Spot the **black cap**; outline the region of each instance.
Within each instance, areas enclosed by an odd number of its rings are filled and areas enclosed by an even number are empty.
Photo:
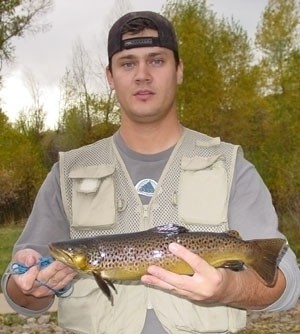
[[[114,23],[109,32],[108,39],[108,56],[110,60],[114,54],[121,51],[125,49],[129,49],[138,47],[142,47],[157,46],[167,48],[173,51],[178,55],[178,46],[176,34],[174,29],[170,21],[169,21],[163,16],[157,13],[149,11],[140,11],[136,12],[131,12],[126,14],[120,18]],[[158,37],[143,37],[133,38],[122,40],[122,31],[124,26],[134,20],[139,18],[143,19],[147,19],[151,21],[156,28],[158,33]]]

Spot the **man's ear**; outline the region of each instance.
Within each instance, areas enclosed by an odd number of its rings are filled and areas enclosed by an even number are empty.
[[[114,90],[114,82],[112,74],[110,69],[108,65],[106,68],[106,77],[109,85],[112,90]]]
[[[183,66],[184,68],[183,63],[181,59],[180,61],[177,68],[177,84],[180,84],[178,85],[182,84],[183,80]]]

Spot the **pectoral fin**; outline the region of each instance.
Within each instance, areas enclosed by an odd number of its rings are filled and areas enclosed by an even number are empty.
[[[240,271],[244,269],[244,263],[242,261],[234,260],[229,260],[223,263],[218,267],[220,267],[232,270],[233,271]]]
[[[113,306],[113,301],[114,303],[113,296],[109,287],[113,288],[113,289],[117,294],[117,291],[115,287],[111,281],[107,279],[103,279],[100,273],[96,272],[93,272],[93,275],[99,287],[107,297],[111,303],[112,307]]]

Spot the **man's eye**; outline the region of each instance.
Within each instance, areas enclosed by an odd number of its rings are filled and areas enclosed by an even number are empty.
[[[160,66],[164,63],[163,59],[157,58],[155,60],[154,58],[151,62],[152,65],[155,66]]]
[[[121,65],[125,70],[127,70],[132,69],[134,66],[134,62],[126,62]]]

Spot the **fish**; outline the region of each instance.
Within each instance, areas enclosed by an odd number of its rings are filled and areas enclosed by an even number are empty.
[[[247,240],[243,240],[237,231],[231,230],[223,233],[203,232],[190,232],[186,227],[173,224],[166,224],[143,231],[123,234],[116,234],[49,243],[49,252],[53,258],[82,273],[93,275],[99,287],[108,298],[113,306],[113,295],[111,290],[117,291],[113,283],[115,281],[123,281],[138,280],[145,274],[150,265],[157,265],[177,274],[194,275],[193,269],[185,262],[171,253],[168,247],[170,243],[175,242],[182,245],[202,258],[216,268],[225,268],[238,271],[248,268],[254,271],[266,286],[274,286],[277,275],[277,267],[287,248],[287,240],[279,238]]]

